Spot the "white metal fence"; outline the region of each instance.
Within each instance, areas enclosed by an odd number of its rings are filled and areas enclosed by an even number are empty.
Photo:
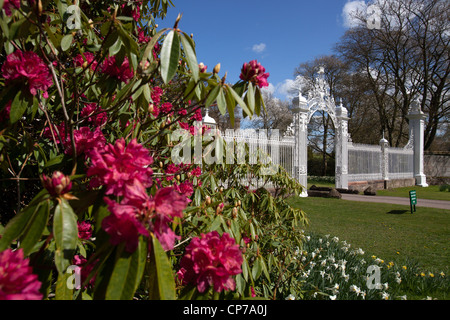
[[[363,181],[413,178],[413,161],[414,155],[412,149],[400,148],[395,148],[386,146],[376,145],[356,144],[348,142],[348,181]],[[295,140],[293,136],[280,137],[278,131],[256,130],[252,129],[238,130],[227,129],[222,135],[225,141],[229,144],[233,141],[237,144],[248,145],[248,153],[247,158],[250,164],[255,164],[259,161],[266,164],[270,164],[283,167],[292,177],[296,176],[295,171],[299,164],[296,164],[295,150],[296,150]],[[243,177],[242,183],[247,185],[251,182],[247,177]],[[264,181],[251,181],[255,186],[262,185]]]
[[[386,147],[384,151],[382,146],[376,145],[355,144],[349,143],[348,148],[349,155],[348,162],[348,181],[363,181],[413,178],[413,161],[414,155],[412,149]],[[383,172],[383,168],[386,168],[386,172]]]

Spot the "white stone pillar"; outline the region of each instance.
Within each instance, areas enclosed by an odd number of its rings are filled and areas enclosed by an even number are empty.
[[[335,150],[335,155],[336,159],[335,170],[336,188],[348,189],[348,122],[347,109],[343,106],[341,101],[340,106],[336,108],[336,116],[337,122],[336,127]]]
[[[381,171],[382,179],[386,181],[387,180],[389,180],[388,171],[389,173],[389,157],[388,153],[389,143],[383,136],[379,143],[381,147],[381,160],[380,158]]]
[[[407,116],[409,120],[410,132],[410,136],[412,133],[413,142],[413,146],[414,156],[413,160],[414,176],[416,180],[416,185],[424,187],[428,187],[428,184],[426,182],[426,177],[424,173],[424,121],[427,117],[427,115],[421,111],[420,104],[418,100],[412,102],[411,110]]]
[[[295,167],[295,173],[297,181],[304,187],[301,197],[308,197],[307,190],[307,135],[308,113],[307,102],[300,92],[299,97],[299,112],[294,116],[296,117],[295,124]]]

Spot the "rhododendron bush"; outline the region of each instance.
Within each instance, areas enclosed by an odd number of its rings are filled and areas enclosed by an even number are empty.
[[[179,129],[200,137],[215,129],[195,124],[202,120],[202,111],[216,103],[221,112],[233,115],[237,104],[249,118],[265,110],[260,89],[268,85],[265,69],[255,60],[243,64],[239,81],[234,84],[227,83],[226,73],[220,75],[220,64],[211,70],[197,61],[194,38],[182,29],[182,16],[177,17],[173,28],[158,29],[155,19],[163,19],[173,4],[168,0],[136,1],[96,1],[0,0],[1,53],[0,58],[0,184],[3,199],[0,208],[0,299],[240,299],[254,297],[277,299],[301,289],[287,284],[284,277],[295,275],[290,268],[291,249],[301,245],[299,230],[306,221],[304,213],[288,199],[302,188],[279,167],[273,175],[263,174],[264,164],[212,164],[208,161],[177,162],[172,159],[173,150],[180,142],[171,135]],[[252,177],[275,186],[275,195],[260,187],[242,184],[242,177]],[[205,139],[202,148],[206,151],[210,142]]]

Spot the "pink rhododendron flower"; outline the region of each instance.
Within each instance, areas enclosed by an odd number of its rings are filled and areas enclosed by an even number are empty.
[[[4,0],[4,2],[3,9],[4,9],[7,16],[11,16],[12,14],[12,10],[20,8],[20,0]]]
[[[194,190],[192,182],[191,182],[188,180],[187,180],[183,182],[179,184],[181,185],[176,186],[178,190],[181,194],[183,194],[188,198],[192,195]]]
[[[163,93],[163,90],[158,86],[154,87],[153,87],[151,91],[151,98],[154,104],[159,105],[161,100],[161,97]]]
[[[202,172],[200,167],[197,167],[193,169],[190,173],[191,176],[199,177],[200,176]]]
[[[165,251],[173,249],[176,239],[181,238],[175,234],[170,225],[174,217],[182,217],[182,212],[186,207],[187,203],[184,197],[170,187],[159,189],[153,197],[148,196],[142,184],[136,179],[133,184],[128,184],[124,193],[124,197],[120,203],[115,202],[105,197],[105,201],[111,214],[103,220],[102,225],[103,229],[111,236],[110,240],[113,246],[125,241],[126,251],[133,252],[137,247],[140,235],[149,236],[149,231],[153,232],[160,242]]]
[[[148,43],[150,41],[150,37],[146,36],[145,37],[145,33],[143,29],[138,26],[137,28],[138,30],[138,43]]]
[[[95,55],[89,52],[85,52],[82,54],[78,54],[74,59],[74,63],[76,67],[83,67],[83,64],[86,62],[88,66],[90,63],[90,68],[91,70],[95,70],[99,62],[95,61]]]
[[[54,134],[55,140],[56,138],[56,143],[60,143],[59,135],[61,137],[62,141],[66,141],[66,136],[65,127],[64,123],[60,123],[62,124],[56,125],[48,126],[43,129],[43,134],[42,132],[43,137],[53,140],[53,136]],[[52,134],[52,129],[53,131],[53,135]]]
[[[127,3],[130,5],[124,4],[122,4],[120,8],[125,9],[123,13],[125,15],[129,16],[131,10],[131,15],[135,21],[138,21],[140,17],[140,7],[142,3],[141,1],[134,1]],[[131,8],[131,4],[134,4],[135,8]]]
[[[75,274],[79,275],[81,278],[81,284],[83,284],[87,278],[97,262],[100,260],[98,259],[93,262],[89,264],[87,264],[87,259],[82,256],[78,255],[75,255],[73,259],[73,264],[81,268],[82,269],[75,269]],[[94,285],[95,283],[96,276],[93,276],[89,281],[88,285]],[[81,289],[79,288],[75,288],[76,290]]]
[[[0,123],[9,119],[10,115],[10,113],[12,101],[9,101],[6,105],[3,110],[0,111]]]
[[[41,287],[41,282],[38,281],[38,276],[32,273],[32,268],[29,264],[29,259],[24,259],[23,250],[21,249],[14,251],[10,249],[0,252],[0,300],[41,300],[44,296],[38,291]]]
[[[220,292],[223,290],[235,290],[235,280],[231,277],[242,272],[241,267],[243,260],[242,253],[239,248],[234,239],[225,232],[221,237],[217,231],[213,231],[206,234],[201,234],[200,238],[196,237],[192,239],[190,243],[186,248],[186,252],[180,262],[180,266],[182,271],[178,274],[181,278],[184,284],[192,283],[197,286],[198,292],[204,292],[209,286],[213,286],[216,292]]]
[[[182,217],[183,213],[182,213],[185,208],[187,204],[186,197],[179,193],[175,188],[171,187],[165,187],[167,188],[158,189],[154,197],[155,209],[158,214],[164,215],[170,217]]]
[[[149,150],[144,147],[134,138],[127,146],[123,137],[116,141],[114,145],[108,144],[105,148],[97,149],[90,153],[91,161],[91,165],[87,172],[88,177],[94,177],[91,181],[91,186],[97,186],[104,185],[106,188],[106,194],[112,194],[118,196],[123,196],[127,184],[134,184],[135,179],[141,183],[146,188],[152,185],[151,177],[153,172],[150,166],[153,162],[153,158],[150,155]]]
[[[166,175],[167,173],[168,175],[166,178],[167,181],[172,181],[174,178],[174,174],[178,173],[181,170],[179,166],[176,165],[171,163],[171,164],[168,165],[165,171]]]
[[[94,126],[102,127],[107,121],[107,116],[106,112],[100,112],[103,110],[98,104],[94,103],[88,103],[81,111],[81,116],[84,117],[88,117],[87,121],[91,122]]]
[[[169,225],[172,220],[166,217],[158,215],[154,220],[153,225],[152,231],[155,235],[164,250],[167,251],[174,249],[175,241],[180,239],[181,237],[176,235]]]
[[[160,106],[160,111],[165,114],[171,113],[170,112],[172,109],[172,104],[168,102],[164,103]]]
[[[202,115],[201,109],[197,109],[194,113],[194,114],[191,118],[192,120],[199,121],[199,122],[202,121],[203,118]]]
[[[106,143],[106,140],[98,126],[94,131],[87,127],[82,127],[79,129],[74,130],[74,136],[77,156],[78,155],[85,153],[88,157],[92,151],[98,148],[103,148]],[[65,153],[71,155],[73,154],[73,150],[70,136],[67,136],[64,142],[65,149]]]
[[[83,222],[77,222],[78,230],[78,238],[85,240],[89,240],[92,236],[92,226],[89,222],[85,221],[81,221]]]
[[[148,236],[148,231],[143,223],[136,218],[140,212],[139,208],[135,207],[136,206],[116,202],[106,197],[104,199],[108,206],[108,210],[112,213],[102,220],[102,227],[110,236],[110,241],[112,245],[117,245],[122,242],[125,242],[126,251],[130,252],[134,252],[138,245],[140,235]]]
[[[103,63],[101,67],[101,72],[117,79],[123,82],[127,83],[135,75],[130,65],[127,57],[125,57],[121,65],[117,65],[115,55],[106,59]]]
[[[36,95],[38,90],[43,91],[44,95],[47,95],[47,90],[53,83],[49,69],[40,57],[35,53],[31,51],[23,52],[18,50],[8,55],[1,69],[3,76],[6,80],[6,85],[12,82],[16,83],[16,81],[27,85],[31,94]]]
[[[249,81],[253,83],[261,88],[263,87],[267,87],[269,85],[267,79],[269,77],[269,73],[265,73],[265,69],[261,64],[256,61],[258,60],[253,60],[248,63],[244,63],[244,64],[241,70],[240,79],[245,81]]]
[[[69,176],[64,175],[63,173],[59,171],[54,171],[51,177],[49,177],[44,174],[42,174],[42,176],[41,180],[43,184],[44,188],[45,187],[51,196],[56,196],[62,195],[70,191],[72,186],[72,183]]]

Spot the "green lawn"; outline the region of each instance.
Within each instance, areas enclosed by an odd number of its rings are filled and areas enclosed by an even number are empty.
[[[336,199],[316,198],[310,197],[299,200],[310,221],[310,225],[305,229],[323,235],[330,234],[346,241],[356,248],[361,248],[367,253],[388,261],[394,260],[400,263],[409,259],[415,260],[426,269],[432,271],[443,271],[448,274],[450,263],[450,210],[427,208],[420,207],[415,214],[411,214],[409,206],[356,202]]]
[[[413,187],[405,187],[393,189],[381,190],[377,190],[377,195],[384,196],[405,197],[409,197],[409,190],[416,190],[418,200],[419,199],[445,200],[450,201],[450,191],[439,191],[440,186],[433,186],[425,187],[415,186]]]

